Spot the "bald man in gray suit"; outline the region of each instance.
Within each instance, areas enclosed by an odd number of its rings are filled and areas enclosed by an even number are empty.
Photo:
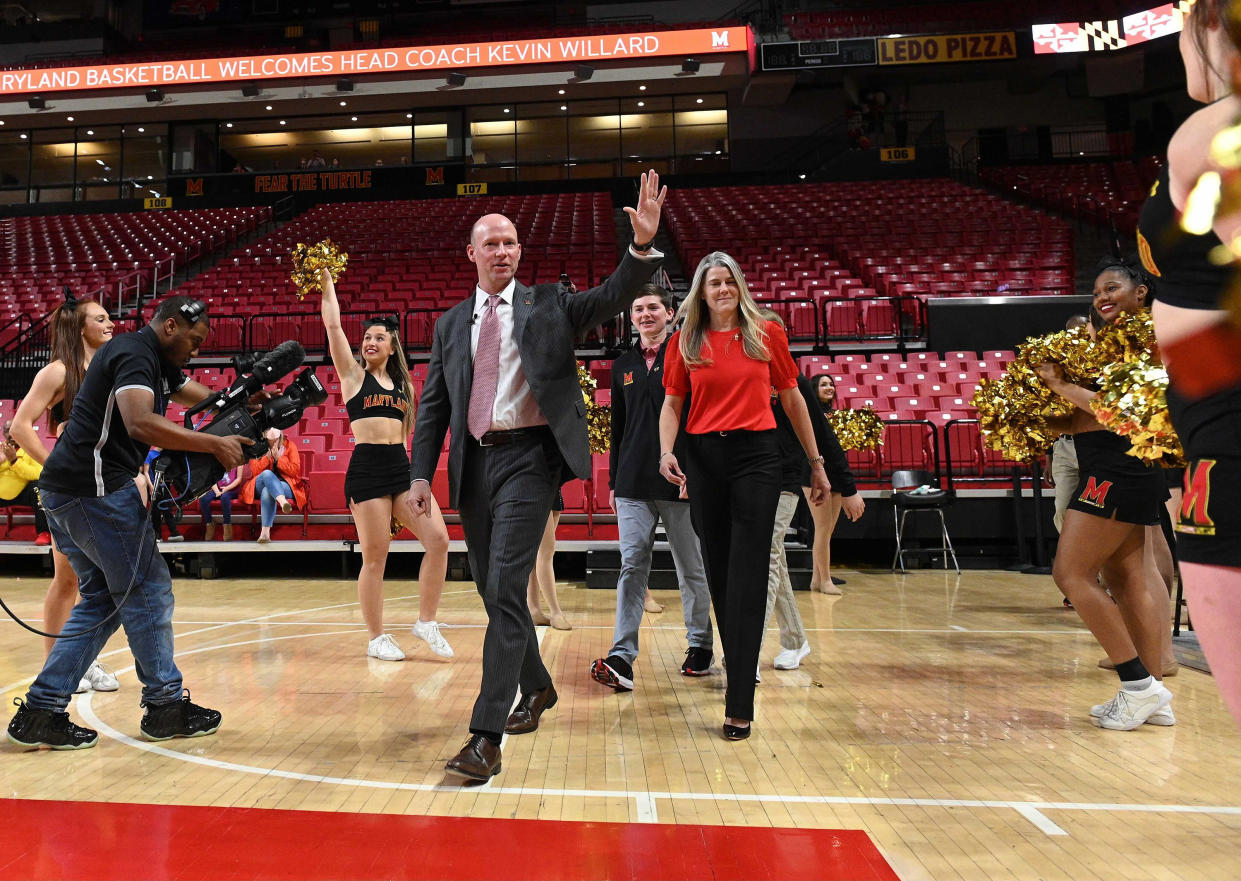
[[[633,229],[633,243],[606,283],[575,295],[558,283],[528,287],[515,280],[522,249],[511,220],[496,213],[479,218],[472,230],[466,256],[477,266],[478,284],[474,292],[438,319],[412,445],[410,504],[417,513],[430,515],[430,486],[446,432],[452,430],[449,451],[449,506],[460,512],[472,571],[488,617],[483,653],[482,687],[471,716],[470,737],[446,770],[469,780],[484,781],[501,770],[501,735],[535,731],[542,713],[556,704],[557,694],[540,656],[536,632],[525,601],[526,585],[556,493],[564,480],[590,477],[591,463],[586,426],[586,409],[577,376],[574,342],[586,332],[626,310],[660,264],[662,254],[652,249],[666,192],[652,170],[641,176],[637,207],[626,207]],[[519,688],[522,697],[515,711],[508,713]]]

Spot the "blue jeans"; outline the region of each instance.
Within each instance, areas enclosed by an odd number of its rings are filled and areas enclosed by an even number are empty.
[[[231,525],[231,513],[232,503],[236,497],[236,489],[221,493],[217,486],[202,497],[199,502],[202,517],[204,524],[213,522],[211,507],[213,501],[219,500],[222,514],[222,523]]]
[[[262,472],[256,477],[255,488],[260,494],[261,510],[261,526],[270,528],[274,523],[277,508],[276,497],[281,495],[290,500],[294,497],[291,487],[272,470],[268,469]]]
[[[638,630],[644,613],[645,595],[650,571],[657,521],[663,520],[678,578],[689,647],[712,649],[713,641],[710,613],[711,600],[698,538],[692,527],[690,506],[687,502],[617,498],[616,505],[621,555],[621,569],[617,586],[617,609],[614,631],[614,645],[608,654],[619,656],[632,665],[638,655]]]
[[[137,486],[131,484],[101,498],[73,496],[46,490],[41,493],[56,546],[67,556],[78,578],[81,598],[72,611],[62,632],[81,635],[58,639],[43,668],[26,695],[26,703],[34,708],[64,711],[85,672],[118,627],[123,626],[136,662],[136,673],[143,685],[142,702],[157,705],[178,701],[182,694],[182,676],[174,660],[172,619],[174,603],[170,573],[157,547]],[[134,587],[119,614],[97,629],[83,634],[110,614],[132,581]]]

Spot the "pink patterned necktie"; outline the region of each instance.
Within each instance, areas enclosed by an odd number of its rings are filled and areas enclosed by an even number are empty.
[[[468,411],[468,430],[473,437],[480,440],[491,426],[499,374],[500,327],[497,310],[500,299],[499,295],[491,294],[481,322],[473,368],[474,372]]]

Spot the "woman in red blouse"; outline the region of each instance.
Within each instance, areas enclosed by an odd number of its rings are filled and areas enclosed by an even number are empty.
[[[780,461],[770,397],[774,388],[811,463],[811,504],[820,505],[831,491],[805,405],[796,385],[797,368],[791,357],[785,332],[777,323],[763,320],[734,259],[722,252],[712,252],[699,263],[689,292],[677,315],[684,325],[669,341],[665,358],[665,399],[660,419],[660,471],[667,480],[688,490],[694,522],[700,536],[726,667],[732,671],[726,693],[724,737],[736,741],[749,736],[766,600],[769,548],[780,491]],[[691,397],[686,429],[688,440],[685,472],[672,452],[686,395]]]

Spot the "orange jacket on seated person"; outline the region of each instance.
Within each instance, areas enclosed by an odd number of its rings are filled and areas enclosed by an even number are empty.
[[[306,502],[306,492],[301,470],[300,455],[294,443],[286,437],[275,469],[278,476],[290,486],[293,492],[293,502],[298,509],[304,509]],[[273,457],[269,454],[249,462],[247,476],[241,485],[239,499],[250,506],[256,503],[255,486],[257,475],[272,467]]]

